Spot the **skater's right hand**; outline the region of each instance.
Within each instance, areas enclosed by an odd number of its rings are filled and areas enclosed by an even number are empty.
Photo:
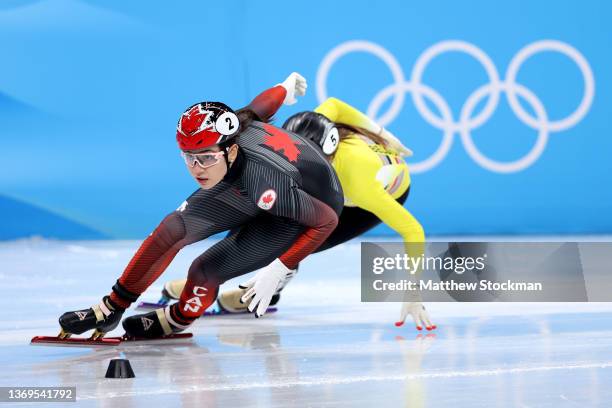
[[[416,326],[417,330],[422,330],[424,325],[427,330],[431,330],[436,329],[437,326],[432,323],[426,310],[423,304],[419,300],[414,302],[404,302],[401,309],[400,318],[395,324],[398,328],[403,325],[408,314],[411,315]]]

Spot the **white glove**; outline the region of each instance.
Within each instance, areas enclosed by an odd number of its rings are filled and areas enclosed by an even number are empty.
[[[416,326],[417,330],[422,330],[423,326],[428,330],[436,329],[437,326],[433,324],[430,320],[429,316],[424,306],[419,300],[415,302],[404,302],[401,309],[400,320],[395,323],[396,326],[399,327],[403,325],[408,314],[410,314],[412,317]]]
[[[294,270],[289,270],[289,272],[285,277],[285,279],[281,282],[279,284],[274,294],[276,295],[281,293],[281,292],[284,288],[293,278],[297,273],[299,268],[299,263]]]
[[[255,317],[260,317],[265,314],[273,296],[281,285],[283,285],[286,279],[296,272],[288,268],[277,258],[272,263],[258,271],[255,276],[246,282],[238,286],[246,290],[245,294],[241,297],[241,302],[249,304],[248,309],[252,313],[257,306],[255,313]]]
[[[297,72],[294,72],[289,75],[285,81],[278,85],[283,86],[286,90],[286,96],[283,102],[284,105],[294,105],[297,101],[297,96],[304,96],[306,92],[307,87],[307,83],[306,79]]]

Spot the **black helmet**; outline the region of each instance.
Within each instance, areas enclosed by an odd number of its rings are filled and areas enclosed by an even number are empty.
[[[339,146],[339,134],[334,122],[331,121],[323,115],[312,111],[304,111],[296,114],[287,119],[282,127],[287,130],[295,133],[312,141],[322,148],[324,154],[329,155],[333,154]]]

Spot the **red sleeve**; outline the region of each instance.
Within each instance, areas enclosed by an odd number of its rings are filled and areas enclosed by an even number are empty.
[[[298,238],[288,250],[278,258],[290,269],[295,269],[299,263],[306,257],[313,252],[326,240],[336,227],[338,223],[338,215],[330,206],[300,190],[300,200],[304,205],[295,220],[308,227]]]
[[[141,294],[162,274],[182,247],[190,243],[186,237],[184,223],[181,217],[175,212],[166,217],[142,244],[131,260],[118,281],[119,286],[137,298]],[[129,307],[131,301],[119,296],[114,289],[110,296],[112,301],[125,308]]]
[[[265,91],[256,96],[246,108],[254,111],[262,120],[267,121],[276,113],[284,101],[286,94],[286,90],[282,85],[278,85]]]

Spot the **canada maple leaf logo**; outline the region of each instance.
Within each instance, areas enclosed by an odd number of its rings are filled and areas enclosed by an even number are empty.
[[[292,162],[297,162],[299,156],[301,152],[297,146],[301,143],[292,140],[288,133],[282,130],[269,125],[265,123],[264,128],[269,134],[265,136],[264,145],[268,146],[278,153],[282,152],[287,159]]]
[[[260,197],[257,203],[258,207],[265,210],[270,210],[273,206],[275,202],[277,197],[277,193],[273,189],[269,189],[265,191],[264,191]]]
[[[185,135],[192,135],[203,130],[213,130],[212,115],[212,111],[204,110],[199,104],[194,106],[182,115],[180,123],[180,127],[179,131]]]

